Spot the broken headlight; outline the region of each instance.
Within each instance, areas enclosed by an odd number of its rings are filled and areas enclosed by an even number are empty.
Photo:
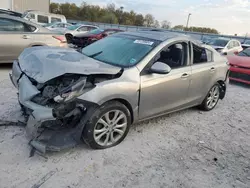
[[[86,91],[84,90],[86,83],[86,77],[82,77],[84,78],[81,78],[76,82],[68,87],[64,89],[60,92],[61,94],[55,97],[54,96],[54,101],[57,102],[61,103],[62,102],[67,102],[83,94]]]

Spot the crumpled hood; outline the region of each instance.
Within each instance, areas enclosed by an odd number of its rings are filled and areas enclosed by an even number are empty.
[[[39,83],[44,83],[47,81],[67,73],[81,74],[85,75],[98,74],[116,74],[120,72],[121,68],[117,67],[95,60],[84,55],[78,52],[73,49],[68,49],[56,47],[33,47],[25,49],[18,59],[19,63],[21,69],[26,75],[35,80]]]

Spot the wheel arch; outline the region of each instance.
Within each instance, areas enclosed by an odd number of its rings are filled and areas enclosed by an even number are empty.
[[[220,99],[224,99],[226,92],[226,88],[227,90],[225,81],[221,80],[218,80],[217,83],[219,84],[220,92]]]
[[[126,100],[122,98],[116,98],[109,100],[104,103],[115,101],[117,101],[121,103],[127,107],[130,113],[131,117],[131,123],[135,122],[134,121],[134,112],[131,104]]]

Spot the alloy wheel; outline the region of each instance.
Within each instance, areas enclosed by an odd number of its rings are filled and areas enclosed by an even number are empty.
[[[206,104],[207,102],[207,107],[210,109],[214,108],[217,103],[219,99],[219,93],[220,93],[218,85],[215,85],[210,91],[208,96],[207,99]]]
[[[120,110],[113,110],[105,113],[97,122],[94,128],[93,136],[96,143],[102,146],[108,146],[113,145],[119,141],[123,136],[125,133],[126,129],[128,125],[128,121],[126,116],[125,113]]]

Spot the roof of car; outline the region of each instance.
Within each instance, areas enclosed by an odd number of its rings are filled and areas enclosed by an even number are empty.
[[[150,30],[152,31],[142,31],[130,32],[126,32],[123,34],[138,36],[138,37],[142,37],[151,39],[160,41],[164,41],[169,39],[172,38],[180,37],[190,39],[188,40],[192,40],[196,41],[195,40],[186,35],[174,32],[162,31],[154,31]]]
[[[1,19],[2,18],[11,19],[23,22],[30,23],[32,22],[29,22],[29,21],[19,17],[9,15],[5,14],[0,14]]]

